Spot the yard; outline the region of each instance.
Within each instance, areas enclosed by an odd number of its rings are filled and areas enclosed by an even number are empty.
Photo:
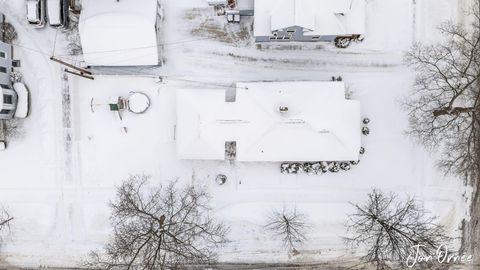
[[[32,93],[33,116],[24,123],[25,135],[11,142],[11,150],[0,153],[0,196],[15,218],[12,236],[3,247],[7,262],[29,267],[78,265],[89,250],[101,248],[111,233],[108,202],[113,198],[116,186],[131,174],[149,174],[156,183],[175,179],[207,185],[212,194],[215,215],[230,226],[229,243],[220,253],[220,262],[325,262],[333,260],[348,260],[357,255],[346,247],[342,237],[346,234],[343,224],[353,209],[350,203],[361,203],[372,187],[397,192],[401,197],[416,196],[447,227],[453,236],[461,236],[459,228],[463,219],[468,218],[469,190],[461,179],[444,176],[435,166],[435,153],[428,153],[404,134],[408,124],[406,113],[400,109],[398,100],[410,91],[414,76],[402,63],[402,53],[415,41],[432,42],[436,39],[435,27],[446,19],[462,20],[459,0],[369,0],[367,7],[367,39],[342,51],[329,44],[285,47],[269,46],[257,49],[250,36],[249,25],[227,25],[223,17],[215,17],[203,0],[188,1],[184,0],[165,4],[165,20],[161,26],[164,36],[163,57],[166,64],[154,70],[155,77],[142,72],[125,75],[121,68],[116,69],[118,75],[96,75],[93,81],[69,75],[65,82],[61,68],[47,59],[56,35],[55,31],[41,31],[48,39],[29,40],[28,35],[40,35],[23,25],[23,5],[0,1],[0,7],[20,31],[17,49]],[[321,175],[285,175],[280,172],[280,163],[177,160],[175,151],[176,89],[225,89],[237,82],[283,80],[329,80],[333,76],[342,76],[353,98],[361,102],[362,117],[370,117],[371,135],[362,137],[366,152],[359,165],[346,172]],[[279,241],[264,231],[265,219],[272,210],[295,206],[305,213],[313,225],[308,234],[308,240],[297,256],[291,257],[279,247]],[[143,92],[149,96],[152,106],[143,114],[125,113],[121,122],[104,102],[111,97],[126,96],[132,91]],[[227,175],[227,181],[222,187],[214,182],[218,174]],[[58,54],[65,50],[66,42],[60,38],[56,49]]]

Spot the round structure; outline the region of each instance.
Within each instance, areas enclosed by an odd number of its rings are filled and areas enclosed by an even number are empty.
[[[220,175],[217,175],[215,181],[218,185],[222,185],[225,184],[227,180],[227,176],[222,174],[218,174]]]
[[[133,113],[139,114],[143,113],[148,109],[150,105],[150,101],[147,95],[137,92],[133,92],[128,98],[128,106],[129,110]]]

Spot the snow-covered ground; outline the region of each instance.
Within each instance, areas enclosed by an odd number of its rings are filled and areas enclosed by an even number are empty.
[[[285,47],[271,46],[255,47],[250,36],[250,21],[247,17],[240,25],[226,25],[224,17],[213,17],[213,10],[202,0],[177,0],[164,3],[165,20],[161,26],[164,43],[162,50],[165,65],[158,69],[138,71],[134,76],[96,76],[94,81],[71,76],[65,81],[60,66],[48,60],[54,47],[57,55],[65,54],[64,32],[46,28],[41,30],[28,28],[24,20],[23,1],[0,0],[0,9],[15,26],[19,35],[14,55],[22,60],[22,72],[32,94],[32,114],[24,123],[25,135],[10,142],[8,151],[0,153],[0,203],[7,205],[15,219],[12,236],[2,249],[8,262],[26,266],[75,266],[92,249],[102,247],[110,233],[108,201],[114,197],[114,187],[131,174],[143,173],[151,175],[155,181],[166,181],[175,178],[207,184],[211,188],[215,214],[231,226],[230,243],[220,252],[222,261],[238,262],[255,261],[302,261],[327,260],[351,256],[341,239],[345,234],[343,225],[352,208],[348,202],[362,202],[372,186],[404,195],[415,195],[457,236],[461,219],[467,216],[468,205],[462,180],[443,176],[434,166],[435,158],[402,134],[407,128],[406,113],[400,110],[397,100],[409,91],[414,76],[402,63],[402,54],[414,41],[433,42],[439,37],[434,28],[444,20],[463,20],[459,0],[367,0],[367,39],[344,50],[338,50],[329,44]],[[348,172],[313,176],[305,175],[281,175],[278,163],[238,163],[203,161],[182,161],[175,158],[174,126],[175,122],[175,91],[179,89],[226,88],[239,81],[287,80],[327,80],[340,74],[353,94],[352,98],[362,101],[362,115],[370,117],[372,134],[363,140],[367,151],[360,164]],[[262,226],[271,209],[294,205],[307,214],[314,225],[301,255],[291,258],[279,248],[279,243],[263,231]],[[132,90],[149,95],[151,106],[145,114],[137,115],[125,112],[122,122],[105,105],[110,97],[127,96]],[[220,186],[214,184],[215,175],[222,173],[228,176],[227,184]],[[151,74],[165,76],[160,83]],[[125,70],[117,69],[113,73],[123,74]]]

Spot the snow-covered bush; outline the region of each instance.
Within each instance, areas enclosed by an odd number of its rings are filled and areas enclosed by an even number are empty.
[[[2,37],[4,42],[11,44],[17,37],[17,33],[15,29],[10,23],[6,22],[2,22],[1,24],[0,22],[0,34]]]
[[[334,162],[328,162],[322,161],[324,162],[302,163],[304,164],[298,163],[282,163],[280,167],[281,174],[296,174],[304,172],[309,175],[318,175],[323,174],[328,172],[332,173],[336,173],[341,170],[345,171],[349,171],[352,165],[358,165],[360,161],[356,161]]]
[[[367,127],[362,127],[362,134],[366,136],[368,136],[370,133],[370,129]]]
[[[328,165],[328,171],[332,172],[333,173],[339,172],[340,170],[340,166],[338,162],[330,162]]]
[[[281,172],[285,174],[296,174],[303,171],[303,166],[305,165],[298,163],[284,163],[282,164],[281,165]]]
[[[310,163],[307,163],[303,164],[303,171],[308,174],[314,174],[315,172],[312,164]]]
[[[20,71],[15,70],[10,73],[10,80],[12,83],[13,85],[13,83],[22,82],[23,75],[19,72]]]
[[[5,122],[5,136],[7,139],[20,138],[24,136],[25,132],[23,125],[24,121],[24,119],[20,119],[14,118],[15,119],[4,120]]]
[[[350,164],[346,162],[342,162],[341,164],[340,162],[340,169],[344,170],[345,171],[349,171],[351,168]]]
[[[356,161],[350,161],[350,164],[354,165],[358,165],[360,162],[360,160]]]

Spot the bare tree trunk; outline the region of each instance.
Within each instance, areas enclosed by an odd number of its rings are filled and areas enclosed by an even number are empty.
[[[356,212],[349,216],[349,220],[346,224],[349,236],[345,238],[346,242],[354,247],[360,246],[364,248],[366,254],[361,258],[365,264],[370,264],[374,266],[378,269],[389,269],[392,267],[401,267],[402,270],[407,267],[413,267],[411,255],[416,252],[423,257],[432,256],[442,244],[448,244],[449,238],[446,234],[444,227],[436,223],[436,217],[428,217],[424,208],[414,199],[410,199],[403,201],[398,201],[395,194],[387,194],[375,189],[368,196],[368,200],[362,205],[354,204]],[[425,261],[425,266],[432,267]]]
[[[117,190],[117,197],[111,204],[112,211],[111,219],[114,230],[113,236],[102,252],[93,252],[85,265],[102,269],[146,269],[150,270],[178,268],[182,269],[182,265],[195,264],[208,264],[215,261],[217,248],[226,242],[225,236],[228,230],[226,226],[211,217],[209,205],[209,194],[205,188],[192,185],[180,187],[175,180],[166,185],[152,186],[148,185],[148,176],[142,175],[129,177]]]
[[[469,234],[466,235],[470,241],[469,245],[474,258],[474,265],[479,266],[480,264],[480,147],[475,148],[476,172],[472,180],[472,184],[474,188],[474,190],[471,208],[471,219],[469,223]],[[480,127],[480,106],[475,113],[475,120],[477,124],[477,128]],[[475,138],[479,147],[480,145],[480,137]],[[480,81],[477,85],[480,92]]]
[[[277,237],[281,239],[283,246],[287,251],[293,255],[299,255],[297,248],[301,247],[306,239],[306,232],[309,226],[306,216],[295,208],[289,210],[283,209],[282,211],[274,210],[268,219],[268,222],[265,226],[266,229],[271,232]]]
[[[444,108],[438,109],[433,111],[433,115],[436,117],[444,115],[457,115],[463,113],[471,113],[475,111],[475,108],[473,107],[465,107],[467,108],[459,107],[446,107],[448,108]]]

